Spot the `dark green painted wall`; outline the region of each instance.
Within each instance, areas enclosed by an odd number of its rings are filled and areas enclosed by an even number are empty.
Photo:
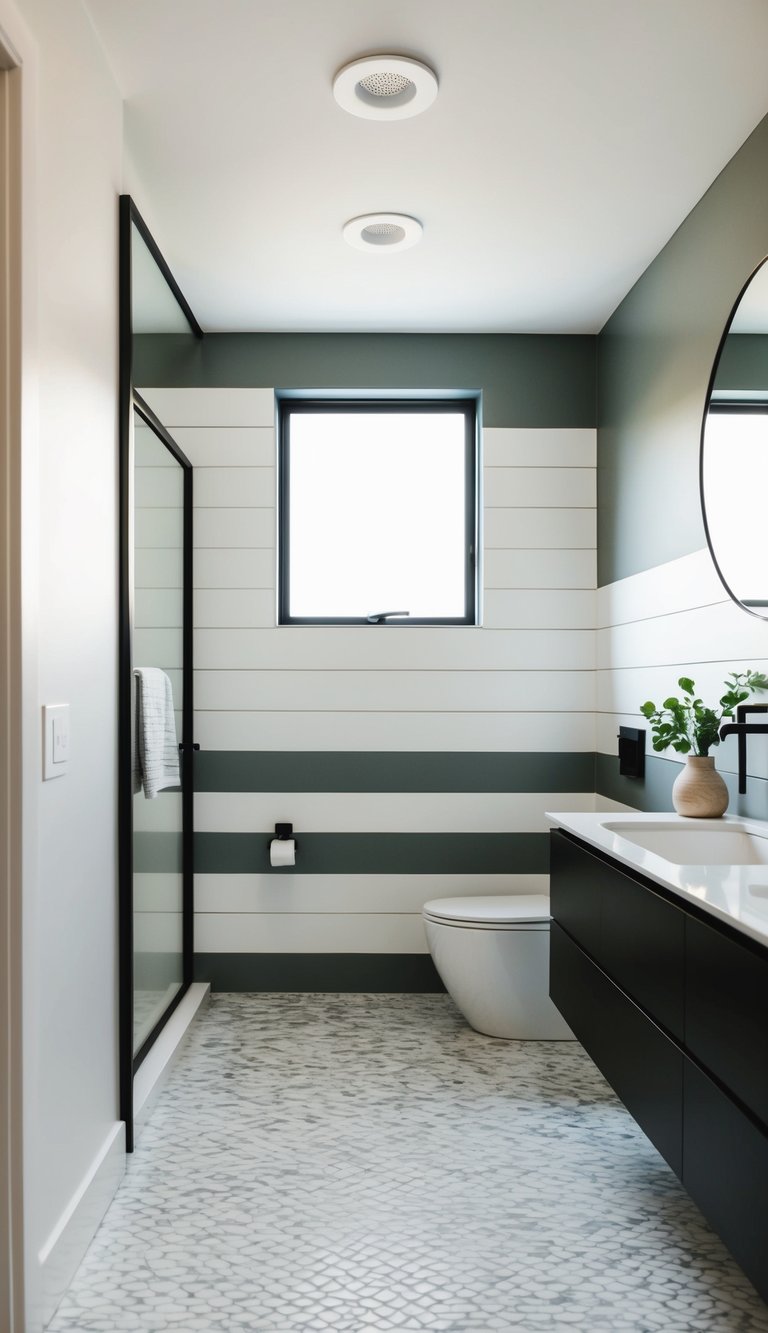
[[[483,390],[483,423],[490,427],[593,427],[596,423],[595,369],[596,339],[590,336],[502,335],[212,333],[193,345],[186,335],[145,335],[135,338],[135,383],[147,387],[276,387],[282,389],[416,390],[445,389]]]
[[[768,390],[768,337],[764,334],[730,334],[725,342],[718,365],[714,386],[716,390],[751,392]]]
[[[768,251],[768,117],[762,121],[633,288],[602,331],[598,345],[598,581],[602,585],[700,549],[705,545],[698,490],[699,441],[708,382],[722,331],[743,284]]]

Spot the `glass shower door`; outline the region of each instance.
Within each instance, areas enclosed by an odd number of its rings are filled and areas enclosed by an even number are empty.
[[[137,1065],[178,1000],[191,975],[185,947],[185,886],[191,870],[187,862],[189,840],[185,838],[189,774],[184,752],[188,672],[188,610],[185,583],[188,567],[184,551],[190,540],[186,499],[192,469],[144,405],[134,408],[134,512],[133,701],[132,705],[133,763],[133,1055]]]

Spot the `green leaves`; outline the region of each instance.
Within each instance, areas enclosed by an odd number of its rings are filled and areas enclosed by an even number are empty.
[[[653,750],[659,752],[671,747],[680,754],[694,753],[705,757],[711,748],[720,744],[719,730],[723,719],[733,717],[735,708],[749,697],[750,693],[768,690],[768,677],[763,673],[751,670],[741,673],[731,673],[724,682],[724,692],[719,701],[719,710],[708,707],[695,695],[695,683],[688,677],[679,677],[678,684],[684,695],[682,700],[674,696],[666,698],[660,709],[650,700],[640,706],[640,713],[652,724]]]

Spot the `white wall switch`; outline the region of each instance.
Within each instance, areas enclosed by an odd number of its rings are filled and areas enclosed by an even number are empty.
[[[43,735],[44,781],[65,775],[68,769],[70,754],[70,731],[69,704],[47,705],[43,707]]]

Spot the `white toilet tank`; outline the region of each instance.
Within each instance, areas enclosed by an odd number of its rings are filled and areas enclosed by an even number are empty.
[[[506,1039],[555,1040],[574,1039],[572,1032],[548,996],[550,912],[546,895],[503,896],[433,900],[424,906],[423,914],[428,945],[438,972],[454,1002],[472,1027],[483,1034]]]

